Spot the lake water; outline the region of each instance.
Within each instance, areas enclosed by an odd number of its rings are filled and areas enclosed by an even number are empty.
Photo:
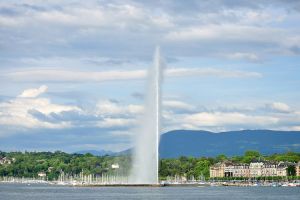
[[[134,199],[173,199],[199,199],[208,200],[212,199],[233,200],[243,199],[268,200],[266,199],[275,200],[300,200],[300,187],[156,187],[80,187],[59,186],[43,185],[7,184],[0,184],[0,200],[48,200],[52,199],[59,200],[91,200]]]

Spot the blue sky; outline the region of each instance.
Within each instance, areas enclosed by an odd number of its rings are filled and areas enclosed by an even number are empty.
[[[88,149],[120,151],[131,146],[131,136],[138,123],[138,116],[143,112],[143,100],[146,71],[151,64],[155,46],[160,45],[167,65],[163,86],[163,121],[162,132],[177,129],[209,130],[213,132],[248,129],[300,130],[300,65],[300,2],[279,0],[246,1],[224,0],[200,1],[168,1],[77,1],[40,1],[36,0],[0,1],[0,150],[54,150],[58,149],[70,152]]]

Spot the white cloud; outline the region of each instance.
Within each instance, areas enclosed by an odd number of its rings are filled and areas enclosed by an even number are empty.
[[[31,70],[11,72],[3,72],[3,76],[13,81],[38,82],[43,82],[47,81],[56,82],[97,82],[119,80],[131,80],[144,79],[147,73],[146,70],[121,70],[101,71],[103,72],[95,71],[83,71],[55,70],[46,70]],[[165,71],[166,77],[177,77],[200,76],[207,76],[227,78],[258,78],[263,77],[261,73],[248,71],[228,70],[213,68],[170,68]]]
[[[281,8],[269,9],[271,8],[266,8],[262,10],[256,9],[258,10],[248,9],[235,9],[224,10],[225,13],[227,17],[231,16],[235,16],[238,24],[249,25],[256,25],[263,24],[266,26],[270,25],[272,23],[276,23],[281,22],[286,18],[286,14]],[[220,14],[219,16],[218,14],[219,18],[220,20]]]
[[[287,104],[280,102],[274,102],[270,104],[269,103],[269,107],[274,110],[280,112],[289,112],[291,111],[289,106]]]
[[[167,70],[166,75],[172,77],[176,77],[195,76],[208,76],[226,78],[261,78],[262,76],[263,75],[257,72],[242,71],[234,70],[227,70],[215,68],[172,68]]]
[[[101,115],[109,115],[122,114],[124,112],[124,108],[120,107],[118,104],[108,100],[104,100],[106,101],[101,101],[97,103],[97,113]]]
[[[131,128],[135,126],[137,122],[137,118],[143,111],[143,106],[134,104],[121,104],[121,103],[109,100],[102,100],[97,103],[95,111],[95,115],[100,116],[103,118],[97,122],[97,126],[101,128],[111,128],[115,129],[120,128]]]
[[[71,27],[76,27],[81,29],[90,28],[111,28],[126,29],[134,26],[134,25],[140,29],[145,29],[151,26],[164,27],[168,27],[172,26],[172,22],[168,15],[157,15],[144,7],[140,6],[137,4],[133,4],[107,3],[98,3],[90,1],[91,2],[83,4],[79,2],[74,2],[71,4],[63,5],[59,2],[61,9],[56,9],[50,8],[41,10],[36,9],[25,12],[20,12],[20,16],[14,16],[4,17],[0,16],[0,24],[3,26],[13,27],[28,26],[33,26],[37,24],[43,27],[45,24],[56,27],[60,26]],[[36,7],[39,3],[35,3]],[[47,4],[51,7],[51,3]]]
[[[300,131],[300,126],[294,126],[290,127],[287,127],[288,130],[295,131]],[[285,130],[286,130],[286,129],[285,128]]]
[[[136,120],[131,118],[111,118],[107,117],[109,118],[104,118],[103,120],[98,122],[97,125],[98,127],[103,128],[123,128],[125,127],[129,128],[135,125],[136,125]]]
[[[164,44],[165,48],[178,56],[192,56],[199,50],[207,52],[215,52],[218,57],[223,52],[230,52],[250,50],[256,53],[271,54],[270,43],[280,44],[281,53],[292,45],[299,44],[298,34],[299,30],[294,25],[300,16],[290,11],[289,3],[280,3],[281,7],[275,4],[261,3],[256,2],[247,6],[236,6],[239,2],[230,3],[219,2],[217,6],[214,2],[201,3],[190,2],[182,4],[177,2],[161,2],[151,3],[128,1],[101,2],[95,1],[83,2],[79,1],[65,2],[28,2],[24,3],[10,2],[0,3],[4,11],[8,10],[9,14],[0,15],[0,25],[6,29],[3,33],[3,42],[6,52],[14,51],[10,45],[17,46],[18,51],[22,51],[21,56],[29,48],[38,49],[42,55],[48,54],[49,48],[56,47],[57,55],[65,53],[78,56],[77,52],[82,51],[97,54],[104,52],[112,56],[121,55],[126,56],[129,51],[140,58],[145,57],[144,53],[151,46],[158,43]],[[183,44],[176,45],[173,41],[184,41],[189,51],[182,51]],[[227,40],[237,42],[230,46],[221,42]],[[79,44],[84,44],[94,48],[84,48]],[[197,40],[204,40],[204,44],[197,44]],[[192,41],[193,45],[186,44],[187,40]],[[259,44],[255,42],[263,43],[264,45]],[[67,33],[69,37],[64,37]]]
[[[23,91],[21,95],[19,95],[19,97],[26,98],[34,98],[40,95],[41,94],[45,93],[47,91],[48,87],[44,85],[40,86],[39,88],[35,89],[28,89],[24,91]]]
[[[127,137],[132,136],[134,135],[134,131],[130,130],[122,131],[123,130],[119,130],[115,131],[110,131],[110,133],[114,136],[123,136]]]
[[[122,70],[116,70],[99,72],[95,71],[78,71],[56,70],[29,70],[27,71],[22,71],[7,73],[7,77],[14,81],[30,81],[28,82],[34,81],[38,82],[51,81],[64,82],[73,81],[77,82],[88,81],[86,82],[94,81],[98,82],[99,81],[123,80],[138,79],[146,77],[146,72],[143,70],[126,71]]]
[[[119,115],[117,116],[126,114],[128,115],[135,114],[140,114],[143,110],[143,106],[139,105],[132,104],[126,105],[122,105],[118,103],[108,100],[102,100],[97,103],[96,108],[97,108],[96,113],[99,115],[110,116]]]
[[[235,53],[234,53],[226,55],[226,57],[230,58],[231,59],[243,60],[243,59],[255,62],[259,61],[260,59],[257,54],[253,53],[237,52]]]
[[[163,103],[163,107],[169,109],[174,109],[187,110],[191,110],[195,109],[195,106],[189,104],[178,100],[164,100]]]
[[[244,41],[251,42],[272,42],[276,43],[281,42],[282,37],[287,38],[284,29],[265,27],[260,27],[243,25],[233,24],[222,24],[220,25],[209,25],[192,27],[181,30],[172,31],[166,35],[166,39],[173,41],[195,41],[199,40],[224,41],[233,41],[240,42]]]
[[[143,111],[143,106],[136,104],[126,104],[112,100],[102,100],[97,103],[92,111],[83,110],[82,107],[52,103],[50,99],[37,96],[46,90],[47,86],[42,86],[37,89],[30,89],[26,90],[19,96],[11,100],[5,101],[0,103],[0,125],[10,127],[31,128],[35,129],[42,128],[50,128],[55,129],[59,128],[82,127],[86,127],[93,126],[107,130],[127,132],[138,124],[138,117]],[[173,98],[172,100],[163,100],[163,130],[182,129],[198,129],[218,131],[254,128],[255,129],[261,128],[270,129],[298,130],[300,119],[299,111],[292,112],[289,106],[280,102],[275,102],[269,105],[272,110],[265,109],[263,115],[261,112],[261,107],[249,110],[234,108],[232,110],[228,109],[225,111],[219,107],[214,108],[212,112],[203,111],[199,111],[197,106]],[[73,119],[70,113],[68,120],[43,120],[43,117],[60,116],[63,112],[78,113],[86,119],[82,124],[78,124],[78,117]],[[41,114],[41,117],[32,114],[32,110],[36,111],[37,115]],[[273,110],[279,111],[281,113],[274,114]]]
[[[52,103],[50,99],[38,97],[41,93],[46,92],[47,86],[42,86],[37,89],[27,89],[20,95],[14,99],[0,103],[0,125],[6,126],[38,129],[39,128],[65,128],[87,126],[91,125],[91,121],[93,122],[92,126],[96,126],[100,128],[111,128],[115,129],[122,128],[127,128],[134,125],[136,122],[136,118],[143,110],[142,106],[133,104],[125,105],[109,100],[99,101],[92,112],[90,111],[83,110],[77,106],[74,106]],[[77,124],[76,119],[72,120],[72,117],[67,120],[57,120],[51,121],[42,119],[48,116],[50,120],[52,116],[61,116],[61,114],[66,112],[79,113],[86,117],[89,120],[83,121],[87,124]],[[32,114],[32,111],[36,112],[39,115],[43,115],[40,117]]]
[[[130,124],[134,116],[142,112],[142,106],[110,102],[99,102],[93,111],[77,110],[82,108],[54,102],[57,96],[53,99],[42,98],[43,88],[28,90],[11,100],[5,100],[24,82],[45,84],[49,81],[63,93],[61,86],[68,89],[76,83],[144,79],[146,75],[145,70],[124,70],[134,66],[143,67],[148,59],[154,45],[160,43],[169,59],[178,60],[177,66],[184,66],[180,68],[170,68],[165,72],[167,77],[261,78],[263,74],[243,70],[260,68],[258,66],[248,65],[247,61],[256,62],[266,57],[268,69],[259,71],[278,70],[276,66],[270,65],[282,55],[281,61],[289,66],[299,53],[300,40],[299,33],[299,4],[294,1],[250,1],[246,2],[236,1],[139,1],[132,0],[127,1],[81,1],[77,0],[67,1],[53,0],[49,1],[11,0],[9,1],[0,1],[0,42],[1,52],[5,52],[1,58],[0,85],[8,86],[1,88],[0,103],[0,124],[9,126],[62,128],[79,125],[71,120],[73,110],[83,114],[89,124],[99,124],[104,127],[117,127],[122,129]],[[214,108],[207,108],[206,117],[215,116],[205,124],[217,124],[208,128],[228,129],[265,127],[276,129],[282,127],[298,129],[300,122],[299,112],[293,110],[297,106],[276,104],[264,105],[252,110],[246,110],[241,106],[235,109],[220,109],[216,104]],[[167,110],[163,113],[168,127],[193,128],[206,128],[184,122],[188,111],[203,113],[200,107],[176,100],[164,102]],[[57,124],[36,119],[27,111],[31,109],[36,110],[49,117],[70,111],[70,121]],[[226,70],[223,65],[218,68],[187,68],[199,61],[201,67],[212,60],[216,63],[227,63],[224,65],[240,70]],[[240,85],[237,80],[231,89],[227,84],[218,89],[228,89],[229,99],[242,90],[247,83]],[[265,125],[254,122],[261,119],[263,123],[265,118],[275,118],[280,120],[273,124],[266,121]],[[90,83],[73,89],[90,92]],[[210,94],[199,102],[205,106],[214,92],[208,90]],[[113,65],[108,64],[110,60],[117,61],[130,59],[125,65],[117,62]],[[267,94],[267,87],[263,87],[256,97],[259,102],[262,93]],[[223,123],[222,118],[231,117],[237,122],[231,122],[227,118]],[[81,57],[83,55],[94,57],[92,61]],[[265,80],[259,80],[257,86],[266,84]],[[253,122],[248,126],[243,120]],[[226,101],[228,97],[215,99]],[[183,87],[171,86],[177,90]],[[293,87],[285,93],[292,93]],[[236,62],[232,60],[243,60],[243,62]],[[94,71],[76,71],[80,69]],[[1,128],[0,134],[6,134]],[[53,51],[58,57],[53,58]],[[256,92],[251,87],[252,95]],[[288,95],[285,99],[293,100]],[[26,60],[26,55],[32,59]],[[188,91],[181,91],[187,95]],[[4,72],[10,69],[11,73]],[[106,69],[111,71],[101,71]]]
[[[48,86],[42,86],[37,89],[30,89],[23,91],[21,95],[14,99],[4,102],[0,103],[0,125],[33,128],[62,128],[71,126],[70,122],[49,123],[51,122],[42,121],[32,116],[29,111],[31,110],[35,110],[43,114],[47,115],[51,113],[60,113],[66,111],[81,111],[81,109],[75,106],[61,105],[52,103],[48,98],[41,98],[37,96],[46,91]]]
[[[235,112],[229,113],[215,112],[211,113],[207,112],[200,112],[202,113],[198,113],[185,116],[183,120],[184,123],[186,128],[194,128],[192,129],[203,127],[232,127],[237,126],[242,128],[254,126],[259,127],[266,127],[278,123],[279,119],[274,117],[266,116],[248,115],[241,113]]]
[[[2,16],[0,14],[0,25],[4,27],[16,27],[20,26],[23,22],[21,18],[14,18]]]
[[[29,128],[60,128],[76,126],[71,119],[66,121],[57,121],[53,122],[45,120],[39,119],[32,115],[30,111],[34,110],[46,116],[54,114],[59,114],[63,112],[71,112],[82,113],[87,116],[93,116],[92,120],[99,119],[95,122],[95,126],[102,128],[110,128],[117,129],[119,128],[126,129],[134,127],[137,123],[137,118],[143,111],[143,106],[135,104],[124,104],[117,101],[107,100],[103,100],[99,101],[92,112],[88,112],[76,106],[63,105],[51,103],[50,99],[38,97],[41,93],[46,92],[47,86],[42,86],[37,89],[30,89],[26,90],[16,98],[5,102],[0,103],[0,125],[17,126]],[[225,130],[227,128],[234,128],[238,127],[242,128],[259,127],[267,128],[278,127],[290,122],[294,124],[298,122],[295,117],[298,112],[290,113],[294,116],[289,116],[290,107],[284,103],[276,102],[269,105],[274,110],[286,113],[285,115],[261,115],[255,114],[255,109],[251,110],[252,114],[246,114],[241,110],[240,112],[227,110],[225,113],[216,109],[212,112],[206,112],[190,113],[190,111],[197,112],[197,107],[191,104],[175,99],[163,101],[164,110],[163,115],[164,120],[168,127],[177,128]],[[87,122],[88,126],[91,123]]]

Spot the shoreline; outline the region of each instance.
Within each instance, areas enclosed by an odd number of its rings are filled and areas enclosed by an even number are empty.
[[[138,184],[116,183],[96,183],[74,182],[76,181],[70,182],[51,181],[37,180],[33,180],[19,181],[13,180],[11,181],[0,181],[0,184],[13,184],[36,185],[40,184],[51,185],[61,186],[80,187],[300,187],[300,181],[284,182],[203,182],[183,183],[166,183],[162,182],[157,184]]]

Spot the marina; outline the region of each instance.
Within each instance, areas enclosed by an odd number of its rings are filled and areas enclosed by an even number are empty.
[[[214,180],[206,181],[180,181],[182,182],[174,181],[161,181],[157,184],[135,184],[118,181],[116,181],[116,178],[107,180],[103,179],[86,179],[86,181],[82,180],[73,180],[75,179],[49,181],[40,179],[28,178],[0,177],[0,184],[22,184],[29,185],[34,184],[57,185],[63,186],[86,187],[220,187],[224,186],[224,187],[228,186],[245,187],[300,187],[300,180],[280,181],[246,181],[235,180],[225,181],[212,181]]]

